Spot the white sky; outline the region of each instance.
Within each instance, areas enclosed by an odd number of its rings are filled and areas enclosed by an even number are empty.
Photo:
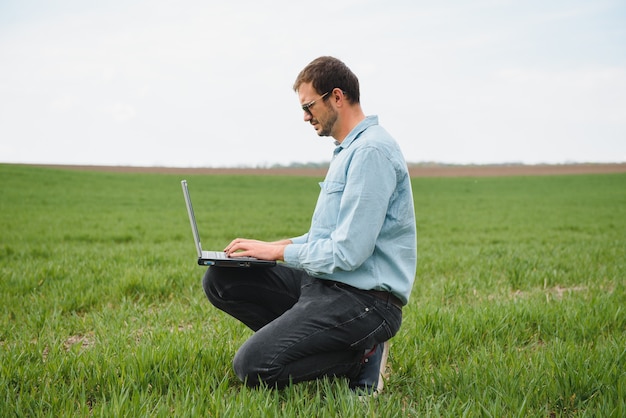
[[[295,76],[309,61],[323,54],[341,58],[360,78],[364,113],[379,115],[381,124],[398,140],[409,162],[502,163],[626,162],[626,2],[622,0],[496,0],[416,1],[318,0],[313,2],[245,0],[105,0],[0,0],[0,162],[75,164],[190,166],[250,166],[329,161],[334,146],[330,138],[318,138],[312,128],[304,122],[296,94],[291,89]]]

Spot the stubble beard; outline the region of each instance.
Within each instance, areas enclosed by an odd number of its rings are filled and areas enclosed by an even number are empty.
[[[318,136],[322,137],[323,136],[332,136],[332,131],[337,121],[338,117],[337,113],[332,107],[328,107],[330,111],[326,120],[322,122],[322,121],[318,120],[318,123],[321,128],[318,132]]]

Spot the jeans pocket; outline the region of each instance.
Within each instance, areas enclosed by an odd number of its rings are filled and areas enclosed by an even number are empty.
[[[350,345],[352,349],[368,348],[374,345],[388,340],[396,334],[401,324],[402,316],[402,311],[392,306],[388,306],[387,302],[381,300],[369,294],[360,292],[354,292],[348,289],[341,287],[337,287],[352,299],[355,303],[361,307],[363,313],[358,317],[359,325],[354,327],[360,328],[362,332],[360,336]]]
[[[378,319],[378,324],[370,333],[366,335],[362,338],[354,342],[350,346],[354,349],[360,349],[369,348],[376,344],[381,343],[390,339],[395,333],[391,331],[386,321],[384,319],[381,323]],[[369,315],[370,318],[375,315],[371,314],[373,315]]]

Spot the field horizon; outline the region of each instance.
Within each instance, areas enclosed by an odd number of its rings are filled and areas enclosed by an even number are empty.
[[[475,177],[520,176],[564,175],[626,173],[626,163],[574,163],[552,164],[523,164],[513,163],[491,164],[450,164],[430,162],[426,163],[408,163],[411,178],[422,177]],[[324,177],[327,167],[322,164],[314,164],[298,166],[263,167],[259,168],[249,167],[230,167],[226,168],[196,167],[140,166],[94,165],[50,164],[12,164],[26,166],[84,171],[101,171],[108,172],[178,174],[221,175],[282,175]]]

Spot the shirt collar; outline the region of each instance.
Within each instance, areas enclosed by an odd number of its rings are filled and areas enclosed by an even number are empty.
[[[371,126],[378,125],[378,119],[377,115],[367,116],[367,117],[353,128],[351,132],[347,135],[341,143],[338,143],[338,141],[335,141],[335,145],[337,145],[335,152],[335,154],[339,153],[343,149],[348,148],[360,135],[364,131]]]

